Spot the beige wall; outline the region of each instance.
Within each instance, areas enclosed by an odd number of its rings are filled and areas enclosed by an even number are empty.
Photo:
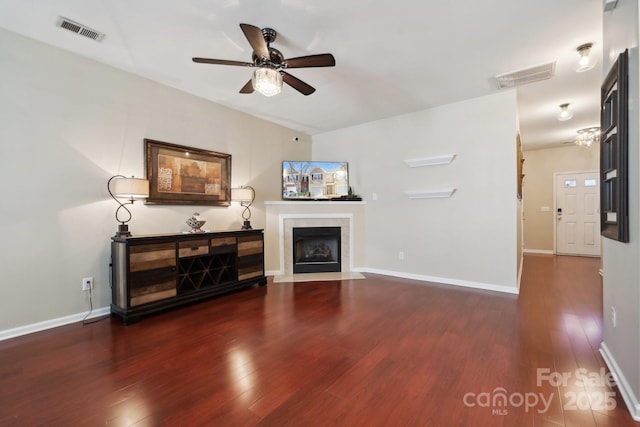
[[[507,91],[313,136],[313,160],[349,160],[350,181],[355,193],[362,195],[366,203],[366,267],[368,271],[508,291],[517,291],[517,234],[516,143],[516,91]],[[450,164],[427,167],[409,168],[403,160],[447,154],[457,155]],[[451,198],[409,200],[404,191],[439,190],[457,188]],[[404,252],[404,258],[400,260],[399,252]]]
[[[289,159],[309,159],[311,152],[310,138],[292,130],[241,113],[6,31],[0,31],[0,178],[3,199],[0,232],[4,242],[0,248],[1,289],[0,332],[26,325],[77,315],[88,310],[88,294],[81,290],[81,279],[88,276],[94,276],[93,304],[95,308],[107,308],[111,302],[109,279],[110,239],[117,227],[114,215],[117,206],[106,191],[107,180],[114,174],[144,176],[143,138],[148,138],[232,154],[232,185],[248,184],[255,187],[257,196],[252,218],[254,228],[265,227],[264,201],[281,198],[281,161]],[[179,232],[188,230],[185,220],[196,210],[208,221],[204,228],[215,229],[240,228],[241,208],[235,204],[230,207],[176,206],[154,206],[135,203],[130,228],[136,234]],[[301,136],[302,142],[292,142],[294,136]]]
[[[524,230],[524,251],[554,251],[553,229],[555,220],[553,195],[554,179],[554,173],[562,172],[595,171],[599,170],[599,145],[595,145],[589,148],[585,148],[574,145],[570,145],[561,147],[528,151],[524,152],[524,177],[523,192]],[[549,207],[549,211],[542,212],[541,207]]]

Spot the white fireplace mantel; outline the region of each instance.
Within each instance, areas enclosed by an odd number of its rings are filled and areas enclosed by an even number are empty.
[[[266,201],[265,205],[266,211],[265,246],[265,269],[267,275],[286,275],[292,273],[292,227],[321,226],[340,226],[342,230],[341,242],[342,272],[348,272],[357,271],[362,264],[364,257],[364,208],[365,202],[359,201]]]

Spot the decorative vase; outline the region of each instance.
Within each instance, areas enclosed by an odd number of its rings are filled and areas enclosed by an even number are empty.
[[[191,228],[190,233],[201,233],[205,231],[200,228],[206,223],[206,222],[207,221],[199,218],[199,213],[195,212],[190,218],[186,220],[187,225]]]

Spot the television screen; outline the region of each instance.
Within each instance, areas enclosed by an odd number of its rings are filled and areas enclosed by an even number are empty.
[[[282,165],[282,178],[283,200],[317,200],[338,198],[348,195],[349,191],[348,166],[348,162],[318,161],[284,161]]]

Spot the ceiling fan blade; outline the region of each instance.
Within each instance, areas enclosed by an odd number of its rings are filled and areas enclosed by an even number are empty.
[[[314,88],[301,80],[281,70],[283,77],[283,81],[301,93],[305,95],[309,95],[315,92],[315,88]]]
[[[335,59],[332,54],[316,54],[318,55],[313,55],[293,58],[286,60],[287,68],[294,68],[317,67],[328,67],[335,66]]]
[[[253,83],[252,85],[252,80],[249,80],[241,89],[239,92],[239,93],[246,94],[250,94],[254,92]]]
[[[243,66],[252,67],[255,65],[252,63],[239,61],[223,60],[218,59],[202,58],[195,57],[192,58],[193,62],[200,63],[215,64],[222,65]]]
[[[248,24],[241,23],[240,26],[242,30],[254,51],[257,56],[268,60],[270,57],[268,47],[263,35],[261,29],[252,25]]]

